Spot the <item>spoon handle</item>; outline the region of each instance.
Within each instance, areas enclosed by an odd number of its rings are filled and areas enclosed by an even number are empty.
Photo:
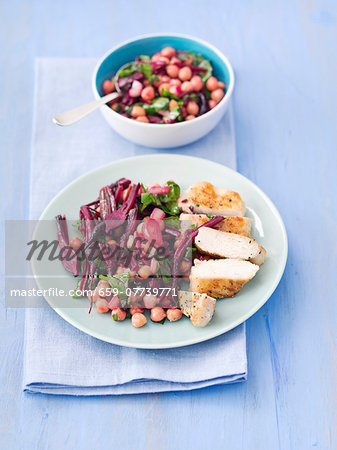
[[[121,95],[117,92],[113,92],[101,98],[100,99],[70,110],[57,115],[52,119],[55,124],[62,126],[66,126],[75,123],[95,110],[101,106],[116,98]]]

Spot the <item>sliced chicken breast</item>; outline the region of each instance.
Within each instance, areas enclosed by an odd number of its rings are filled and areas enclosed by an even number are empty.
[[[204,293],[214,298],[233,297],[240,291],[245,284],[253,278],[259,269],[259,266],[246,261],[235,259],[218,259],[216,260],[201,261],[197,260],[194,261],[195,265],[191,267],[190,280],[190,290],[194,292]]]
[[[190,318],[194,326],[200,327],[204,327],[209,323],[213,316],[216,304],[216,299],[209,296],[205,294],[201,294],[196,292],[178,291],[178,296],[180,308],[182,310],[183,314]]]
[[[207,254],[216,257],[248,260],[249,259],[254,258],[260,253],[260,248],[258,244],[254,239],[236,234],[220,231],[206,227],[201,227],[195,239],[195,244],[201,253]]]
[[[245,205],[239,194],[233,191],[215,187],[210,182],[199,182],[190,186],[188,190],[179,197],[178,201],[178,205],[181,211],[188,213],[207,214],[227,216],[244,216],[246,209]]]
[[[261,246],[259,246],[259,248],[260,250],[258,255],[253,258],[250,258],[249,261],[255,264],[260,266],[261,265],[264,263],[266,255],[266,250]]]
[[[233,233],[245,236],[250,236],[252,219],[247,217],[243,217],[227,216],[220,222],[214,226],[214,229],[231,233]],[[191,214],[181,213],[180,216],[181,226],[182,230],[190,228],[192,224],[193,225],[199,226],[209,221],[212,217],[205,214]]]

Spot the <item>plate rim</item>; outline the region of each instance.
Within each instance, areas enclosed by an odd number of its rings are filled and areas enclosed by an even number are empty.
[[[123,340],[116,338],[111,339],[103,334],[88,329],[75,319],[69,318],[62,308],[54,307],[52,300],[47,296],[43,298],[49,305],[60,317],[71,325],[88,335],[105,342],[129,348],[150,349],[163,349],[184,347],[210,340],[223,334],[235,328],[243,323],[257,312],[269,299],[276,289],[283,275],[286,266],[288,254],[288,239],[286,229],[282,218],[278,210],[272,200],[251,180],[237,171],[223,164],[204,158],[181,154],[163,153],[156,154],[150,154],[140,155],[119,159],[92,169],[81,175],[69,183],[63,188],[50,200],[38,219],[38,223],[43,220],[47,220],[44,217],[56,199],[60,197],[68,188],[80,181],[86,177],[110,166],[112,167],[120,163],[131,162],[142,160],[146,160],[150,158],[157,159],[168,158],[173,159],[180,158],[193,160],[202,163],[205,161],[209,164],[226,169],[234,174],[242,180],[248,181],[257,191],[267,204],[277,219],[281,227],[282,237],[285,245],[284,246],[282,256],[282,261],[276,277],[274,279],[272,284],[257,305],[230,325],[220,330],[215,331],[206,337],[195,338],[187,339],[180,343],[169,344],[147,344],[127,343]],[[38,275],[34,263],[32,259],[32,271],[37,285],[41,289]],[[33,233],[36,233],[37,225]]]

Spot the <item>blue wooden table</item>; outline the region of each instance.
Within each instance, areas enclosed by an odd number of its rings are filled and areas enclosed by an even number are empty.
[[[20,1],[0,2],[0,86],[0,171],[2,219],[27,218],[30,144],[32,128],[34,60],[37,56],[98,57],[115,44],[134,35],[162,31],[184,32],[204,38],[222,49],[232,62],[237,76],[234,103],[239,171],[257,183],[273,200],[283,216],[289,235],[289,258],[284,277],[271,299],[247,324],[249,371],[248,381],[240,384],[214,387],[192,392],[99,398],[73,398],[23,394],[21,389],[24,311],[0,307],[0,449],[96,449],[105,448],[128,449],[296,449],[337,449],[337,305],[336,286],[337,251],[336,236],[337,214],[337,124],[336,119],[337,87],[336,76],[337,10],[335,1],[227,1],[222,0],[153,2],[149,0],[125,2],[119,1]]]

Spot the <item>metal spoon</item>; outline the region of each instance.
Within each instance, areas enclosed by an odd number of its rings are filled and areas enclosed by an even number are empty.
[[[62,126],[67,126],[75,123],[95,110],[101,106],[115,99],[123,94],[119,87],[118,82],[119,75],[122,69],[123,69],[131,63],[128,63],[120,67],[115,77],[115,84],[116,92],[111,93],[102,97],[99,99],[82,106],[64,112],[57,115],[52,119],[55,124]]]

